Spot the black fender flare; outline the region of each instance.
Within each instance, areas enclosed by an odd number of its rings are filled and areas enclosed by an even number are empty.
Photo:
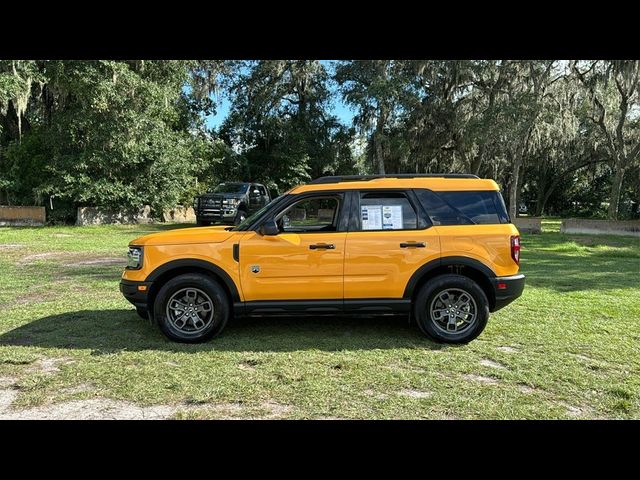
[[[489,280],[495,278],[496,274],[488,267],[480,261],[468,257],[454,256],[446,256],[430,261],[423,265],[414,272],[407,284],[402,298],[412,298],[415,288],[423,277],[431,271],[442,266],[453,265],[461,265],[468,266],[477,270],[484,274]]]
[[[240,302],[240,298],[238,290],[235,284],[227,272],[213,263],[198,259],[179,259],[177,260],[170,261],[158,267],[149,274],[145,280],[145,282],[153,282],[155,281],[165,274],[173,270],[191,267],[202,269],[210,272],[222,280],[230,293],[232,302]]]

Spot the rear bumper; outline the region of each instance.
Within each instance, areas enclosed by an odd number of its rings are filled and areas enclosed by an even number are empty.
[[[153,282],[147,282],[131,281],[122,279],[120,283],[120,291],[126,299],[136,307],[147,309],[148,307],[147,301],[148,293]],[[142,286],[143,290],[138,289]]]
[[[494,292],[495,303],[491,311],[494,312],[504,307],[519,297],[523,291],[525,283],[525,274],[519,274],[517,275],[502,277],[496,277],[492,279],[492,285]]]

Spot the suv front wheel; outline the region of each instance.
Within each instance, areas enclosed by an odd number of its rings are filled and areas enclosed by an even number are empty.
[[[154,303],[154,316],[162,332],[172,340],[185,343],[197,343],[205,341],[219,334],[227,323],[230,313],[229,301],[226,293],[218,282],[205,275],[199,274],[185,274],[174,277],[170,280],[160,289]]]
[[[489,303],[486,295],[477,283],[467,277],[460,275],[448,274],[439,276],[425,283],[419,291],[414,303],[414,314],[418,325],[422,332],[438,342],[459,344],[469,342],[477,337],[484,329],[487,323],[489,315]]]

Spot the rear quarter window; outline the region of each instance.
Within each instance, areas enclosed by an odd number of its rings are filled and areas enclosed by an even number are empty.
[[[503,199],[500,193],[496,191],[441,191],[437,192],[422,189],[415,192],[434,225],[458,225],[481,224],[498,224],[510,222]]]

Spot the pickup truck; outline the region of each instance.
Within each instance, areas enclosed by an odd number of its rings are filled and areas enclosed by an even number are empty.
[[[207,226],[213,223],[222,223],[238,225],[253,213],[268,204],[271,200],[270,192],[262,184],[246,182],[226,182],[220,184],[212,190],[195,198],[193,205],[198,225]]]

